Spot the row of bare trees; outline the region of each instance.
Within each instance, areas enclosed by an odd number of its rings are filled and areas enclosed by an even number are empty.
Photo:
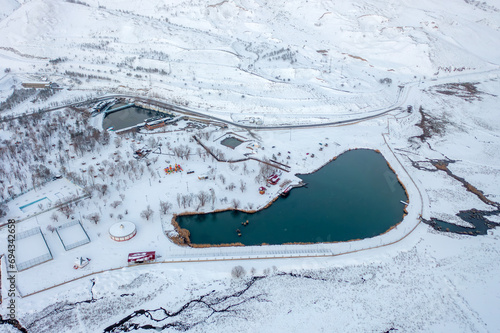
[[[184,195],[179,193],[177,195],[177,202],[179,209],[181,206],[185,209],[195,203],[197,204],[196,211],[205,206],[208,202],[214,205],[216,200],[216,194],[212,191],[207,192],[205,191],[201,191],[197,194],[188,194]]]

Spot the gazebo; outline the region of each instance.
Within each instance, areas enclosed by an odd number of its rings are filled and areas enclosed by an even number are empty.
[[[109,232],[110,237],[115,241],[120,242],[129,240],[135,236],[137,232],[135,224],[131,222],[126,221],[122,221],[114,224],[110,227]]]

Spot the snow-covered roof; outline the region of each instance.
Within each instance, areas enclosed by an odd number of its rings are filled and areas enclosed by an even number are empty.
[[[132,234],[135,232],[136,228],[135,224],[131,222],[127,221],[121,221],[119,222],[114,224],[110,227],[109,232],[112,237],[116,237],[118,238],[127,236]]]

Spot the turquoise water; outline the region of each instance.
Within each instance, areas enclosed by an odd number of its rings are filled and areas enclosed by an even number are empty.
[[[19,207],[20,210],[24,212],[26,212],[32,208],[32,205],[39,203],[42,204],[50,203],[52,201],[46,197],[44,197],[30,203]]]
[[[235,148],[240,145],[240,144],[244,142],[236,138],[232,137],[228,137],[221,141],[221,144],[229,147],[234,149]]]
[[[176,219],[181,227],[189,230],[191,243],[198,244],[213,244],[241,242],[245,245],[270,244],[281,244],[295,242],[307,242],[305,243],[344,241],[371,237],[382,234],[402,220],[404,206],[400,201],[408,201],[404,189],[382,155],[372,150],[361,149],[346,152],[313,174],[305,175],[297,175],[306,183],[308,187],[294,188],[287,198],[280,198],[266,209],[253,214],[231,211],[185,216],[180,216]],[[246,220],[250,221],[246,227],[240,224]],[[236,229],[241,231],[242,237],[238,236]]]

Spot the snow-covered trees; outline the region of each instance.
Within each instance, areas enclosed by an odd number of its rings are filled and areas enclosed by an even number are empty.
[[[108,185],[104,184],[101,184],[96,186],[96,189],[102,198],[107,192],[108,190]]]
[[[236,199],[233,199],[232,204],[232,205],[234,209],[238,209],[240,205],[240,201]]]
[[[240,265],[233,267],[232,271],[231,269],[231,274],[233,278],[237,278],[237,279],[241,278],[246,275],[246,270]]]
[[[94,213],[87,215],[86,218],[91,221],[95,223],[96,224],[98,224],[101,219],[101,216],[97,213]]]
[[[267,178],[273,174],[276,170],[275,168],[270,165],[266,163],[259,163],[259,167],[260,167],[258,175],[255,178],[256,182],[259,183],[265,182]],[[264,159],[264,162],[268,162],[268,160]]]
[[[205,205],[210,196],[207,192],[201,191],[197,194],[197,198],[199,202],[199,206],[202,207]]]
[[[172,204],[170,202],[160,201],[160,213],[163,215],[167,214],[170,209],[172,208]]]
[[[58,222],[59,217],[58,217],[57,213],[53,212],[51,216],[50,217],[54,222]]]
[[[149,204],[147,207],[147,208],[140,213],[140,216],[148,221],[152,216],[154,213]]]
[[[122,204],[122,202],[120,201],[115,201],[110,204],[111,207],[116,209],[118,206]]]
[[[2,203],[1,205],[0,203],[0,218],[4,217],[7,213],[8,211],[8,207],[7,205]]]
[[[185,145],[179,145],[181,146],[174,147],[173,150],[175,156],[180,158],[183,159],[185,158],[187,161],[189,158],[189,156],[191,152],[191,148],[189,146]]]
[[[61,206],[58,210],[67,218],[68,218],[74,213],[74,209],[72,208],[70,204],[68,204]]]

